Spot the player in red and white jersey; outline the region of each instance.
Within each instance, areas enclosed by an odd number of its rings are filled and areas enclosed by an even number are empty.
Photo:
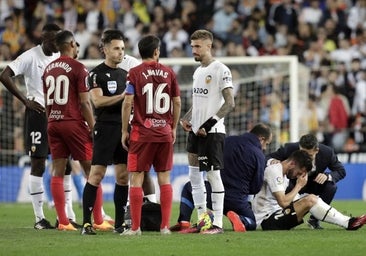
[[[70,155],[75,160],[79,161],[87,175],[89,174],[92,154],[92,144],[91,131],[95,123],[88,92],[88,86],[87,82],[88,72],[84,65],[73,58],[77,55],[78,47],[73,35],[70,31],[63,31],[56,34],[55,42],[61,54],[59,58],[49,64],[45,69],[43,76],[43,84],[46,108],[46,112],[48,119],[48,128],[47,126],[49,144],[53,161],[53,176],[51,179],[51,191],[54,199],[58,220],[58,230],[77,230],[69,221],[66,215],[65,208],[65,199],[63,181],[67,161]]]
[[[130,70],[127,78],[126,95],[122,107],[122,144],[128,151],[128,156],[127,169],[131,173],[130,180],[130,208],[132,220],[132,228],[127,230],[121,235],[140,235],[141,213],[143,198],[143,193],[142,186],[144,178],[144,173],[149,171],[152,165],[157,173],[160,190],[160,200],[162,215],[162,219],[160,227],[161,234],[170,234],[169,226],[172,203],[172,187],[170,183],[170,172],[172,168],[173,160],[173,146],[176,136],[176,130],[179,118],[181,106],[180,92],[175,74],[171,69],[163,65],[158,62],[160,53],[160,39],[155,36],[149,35],[144,37],[140,40],[138,45],[141,56],[143,60],[142,64]],[[131,133],[128,132],[128,123],[133,106],[134,114],[131,123]]]

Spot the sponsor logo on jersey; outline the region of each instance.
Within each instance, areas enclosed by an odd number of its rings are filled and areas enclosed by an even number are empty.
[[[165,127],[167,124],[166,120],[160,119],[150,118],[146,118],[144,122],[144,126],[147,128],[152,128]]]
[[[117,88],[117,82],[115,81],[108,81],[107,84],[108,91],[113,94],[116,92]]]
[[[208,89],[206,88],[193,88],[193,93],[196,94],[208,94]]]

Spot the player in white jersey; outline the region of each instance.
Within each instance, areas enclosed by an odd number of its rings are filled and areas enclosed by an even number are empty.
[[[26,150],[31,158],[31,171],[29,181],[29,189],[31,196],[36,222],[34,226],[35,229],[48,229],[53,228],[46,219],[43,210],[43,194],[44,190],[42,177],[45,170],[45,163],[48,155],[47,128],[47,121],[45,113],[45,107],[42,80],[41,79],[45,67],[52,61],[59,57],[59,54],[54,43],[54,38],[56,33],[61,30],[56,24],[46,24],[42,31],[42,44],[34,47],[28,50],[19,56],[6,67],[0,75],[0,80],[8,90],[22,102],[26,106],[25,115],[25,125],[24,129]],[[12,78],[19,75],[23,75],[27,92],[25,96],[17,87]]]
[[[261,225],[262,230],[289,230],[303,223],[304,216],[309,212],[318,219],[323,221],[341,226],[348,230],[356,230],[363,226],[366,222],[366,214],[359,217],[349,217],[342,214],[334,208],[327,204],[319,197],[313,194],[308,194],[300,198],[298,192],[307,184],[308,173],[313,169],[312,158],[305,150],[297,150],[292,153],[289,158],[279,163],[267,166],[264,173],[264,181],[261,190],[254,198],[252,203],[257,225]],[[296,184],[292,190],[285,195],[286,189],[289,183],[289,179],[297,179]]]
[[[216,234],[223,233],[222,225],[223,211],[224,189],[220,174],[220,169],[223,169],[223,150],[225,135],[224,117],[234,108],[234,102],[232,78],[230,69],[222,63],[214,59],[211,52],[213,37],[212,33],[206,30],[197,30],[191,36],[191,42],[192,52],[195,60],[201,62],[201,66],[197,68],[193,75],[193,99],[191,108],[180,122],[184,130],[189,132],[187,144],[189,167],[189,175],[192,186],[192,193],[195,206],[199,217],[207,211],[206,204],[206,194],[203,175],[203,171],[207,171],[207,178],[211,185],[212,189],[211,197],[214,218],[213,225],[207,230],[200,232],[205,234]],[[184,231],[184,233],[195,233],[201,231],[196,227]]]

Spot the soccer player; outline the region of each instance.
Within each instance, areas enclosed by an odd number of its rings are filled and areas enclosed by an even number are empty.
[[[248,132],[238,136],[229,136],[225,138],[224,157],[224,168],[221,172],[221,175],[225,191],[224,204],[224,214],[230,219],[234,231],[243,232],[256,229],[256,221],[248,199],[249,195],[258,194],[263,182],[263,176],[266,163],[264,151],[272,140],[272,132],[270,127],[264,124],[258,123]],[[171,231],[181,231],[185,234],[185,229],[189,229],[191,216],[194,206],[192,195],[192,187],[189,181],[184,186],[181,193],[180,210],[178,222],[175,226],[171,227]],[[205,181],[205,185],[207,194],[207,208],[212,209],[211,191],[211,186],[209,182]]]
[[[125,96],[125,92],[127,71],[117,67],[123,60],[125,47],[123,34],[118,30],[104,30],[101,41],[103,52],[105,56],[105,61],[90,71],[89,80],[91,100],[93,104],[96,121],[94,128],[93,145],[93,156],[91,169],[89,177],[84,189],[83,205],[84,219],[84,227],[82,234],[88,235],[96,233],[90,228],[92,211],[97,195],[97,191],[106,172],[108,165],[114,163],[116,181],[114,192],[115,218],[115,224],[114,228],[115,232],[122,233],[126,227],[124,220],[124,215],[128,197],[127,151],[122,147],[121,140],[121,110],[122,102]],[[108,230],[114,227],[105,221],[99,224],[94,222],[93,228],[97,230]]]
[[[45,69],[43,76],[43,81],[44,93],[48,123],[47,131],[51,154],[53,162],[53,175],[51,179],[51,191],[54,199],[58,222],[58,230],[68,230],[72,231],[77,230],[69,221],[65,212],[65,199],[63,181],[67,162],[70,155],[74,160],[78,160],[88,176],[90,170],[92,151],[92,142],[91,133],[95,122],[89,97],[87,80],[88,72],[84,65],[73,58],[77,55],[78,47],[72,32],[66,30],[56,33],[55,42],[61,54],[59,58],[50,63]]]
[[[337,156],[332,148],[322,144],[319,144],[315,135],[311,134],[306,134],[300,138],[299,142],[291,143],[287,143],[279,148],[277,151],[270,153],[267,157],[269,164],[278,162],[286,159],[293,151],[300,149],[307,151],[311,155],[313,162],[313,167],[309,174],[309,178],[307,183],[300,192],[300,194],[305,193],[318,195],[325,203],[330,204],[334,198],[337,188],[337,182],[343,179],[346,175],[345,169],[342,163],[338,160]],[[312,214],[307,222],[310,227],[314,229],[322,229],[318,219],[317,220]],[[296,183],[296,180],[291,180],[289,187],[290,190]]]
[[[128,151],[128,157],[127,168],[130,173],[130,187],[129,191],[130,201],[130,210],[132,222],[131,228],[124,231],[121,235],[141,235],[141,212],[143,200],[143,193],[142,186],[144,178],[144,173],[149,171],[152,165],[157,173],[159,188],[160,186],[160,199],[162,219],[160,229],[161,234],[170,234],[169,227],[172,203],[172,187],[170,183],[170,174],[173,163],[173,144],[176,138],[176,131],[179,120],[181,105],[180,92],[174,71],[158,62],[160,53],[160,39],[155,36],[149,35],[142,38],[138,44],[139,51],[142,58],[142,64],[134,68],[129,71],[125,97],[122,107],[122,144]],[[131,135],[128,131],[129,123],[132,107],[133,107],[133,117],[131,121]]]
[[[201,64],[195,71],[193,75],[193,92],[192,107],[183,118],[181,121],[182,128],[189,133],[187,142],[187,146],[189,167],[189,176],[192,187],[192,193],[195,207],[199,217],[207,211],[203,171],[207,172],[207,178],[212,188],[211,198],[213,203],[212,208],[214,216],[213,226],[209,229],[201,233],[208,234],[216,234],[223,233],[222,225],[224,196],[224,189],[219,170],[223,168],[223,152],[225,133],[224,117],[234,108],[234,102],[232,78],[231,71],[227,66],[213,58],[211,51],[212,49],[213,37],[212,33],[206,30],[197,30],[191,36],[191,42],[192,52],[195,60],[200,62]],[[200,232],[200,230],[196,230],[193,232]]]
[[[309,212],[317,219],[340,226],[348,230],[356,230],[363,226],[366,222],[366,214],[359,217],[349,217],[342,214],[334,208],[326,203],[319,197],[313,194],[308,194],[300,198],[299,191],[307,184],[308,178],[308,174],[313,168],[313,160],[310,154],[303,150],[296,150],[285,160],[278,163],[267,166],[264,173],[264,180],[263,185],[259,193],[253,198],[253,210],[257,221],[257,225],[262,227],[262,230],[289,230],[303,223],[303,218]],[[295,187],[286,193],[286,189],[289,183],[289,179],[296,179]]]
[[[44,186],[42,177],[45,171],[46,165],[46,161],[49,151],[47,137],[47,121],[45,113],[44,97],[41,77],[46,66],[52,61],[59,57],[58,51],[54,43],[55,34],[61,30],[56,24],[46,24],[42,30],[42,43],[26,51],[20,55],[3,70],[0,75],[0,80],[9,91],[23,103],[26,108],[25,111],[24,132],[25,140],[25,151],[29,154],[31,161],[31,168],[29,180],[29,190],[36,221],[34,225],[34,229],[52,229],[54,228],[45,217],[43,209],[43,200]],[[17,87],[13,80],[13,76],[23,75],[26,87],[26,95]]]

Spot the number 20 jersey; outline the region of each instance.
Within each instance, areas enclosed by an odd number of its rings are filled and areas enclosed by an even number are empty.
[[[88,71],[82,63],[69,57],[63,56],[50,63],[46,68],[43,77],[43,86],[46,99],[46,106],[48,110],[48,121],[51,122],[61,120],[61,121],[72,120],[84,120],[80,110],[80,106],[79,93],[84,92],[88,92],[88,85],[87,81],[88,75]]]

